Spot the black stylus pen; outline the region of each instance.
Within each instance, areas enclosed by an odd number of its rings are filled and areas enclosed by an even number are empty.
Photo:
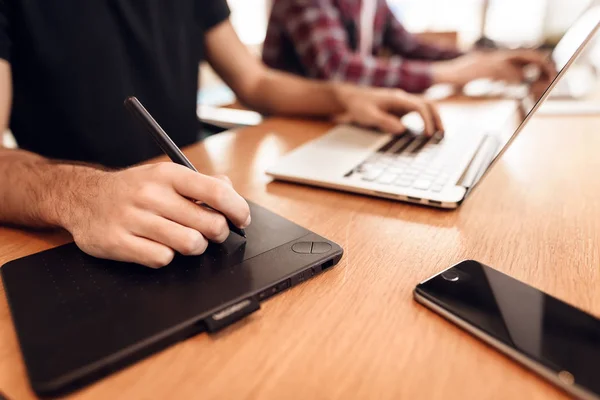
[[[125,108],[143,125],[162,150],[173,162],[186,167],[196,172],[198,172],[188,159],[146,109],[136,97],[128,97],[124,103]],[[228,219],[227,220],[230,231],[235,233],[245,238],[246,236],[245,231],[237,227]],[[205,204],[201,205],[215,211],[220,212]]]

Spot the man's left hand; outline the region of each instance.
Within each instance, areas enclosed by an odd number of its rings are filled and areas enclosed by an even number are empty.
[[[424,124],[424,135],[431,136],[444,133],[444,128],[436,106],[431,102],[421,97],[395,89],[368,88],[341,84],[335,87],[337,98],[345,111],[333,118],[338,123],[354,123],[366,127],[376,128],[388,133],[398,134],[404,132],[406,128],[400,118],[409,112],[416,112],[422,117]]]

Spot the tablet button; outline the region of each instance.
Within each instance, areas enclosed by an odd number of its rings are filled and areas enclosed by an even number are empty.
[[[309,254],[311,253],[312,243],[310,242],[298,242],[293,245],[292,248],[293,251],[300,254]]]
[[[314,242],[313,244],[311,253],[314,254],[321,254],[329,252],[332,248],[332,247],[329,243],[323,242]]]

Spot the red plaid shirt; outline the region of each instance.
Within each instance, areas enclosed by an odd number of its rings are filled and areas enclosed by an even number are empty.
[[[361,0],[274,0],[273,6],[263,50],[263,61],[270,67],[314,78],[330,80],[351,82],[362,85],[400,88],[410,92],[422,92],[432,85],[431,61],[452,59],[460,55],[459,51],[441,48],[419,42],[413,35],[406,31],[398,20],[394,17],[385,0],[377,0],[377,10],[374,18],[372,56],[364,56],[358,53],[358,43],[361,6]],[[376,57],[384,47],[391,50],[394,55],[390,58]]]

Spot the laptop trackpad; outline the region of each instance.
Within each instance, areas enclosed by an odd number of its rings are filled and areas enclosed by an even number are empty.
[[[318,176],[322,178],[331,177],[340,177],[355,167],[359,163],[368,157],[390,140],[391,135],[347,125],[339,125],[325,135],[302,146],[285,156],[275,167],[271,168],[268,172],[277,175],[314,177]]]

